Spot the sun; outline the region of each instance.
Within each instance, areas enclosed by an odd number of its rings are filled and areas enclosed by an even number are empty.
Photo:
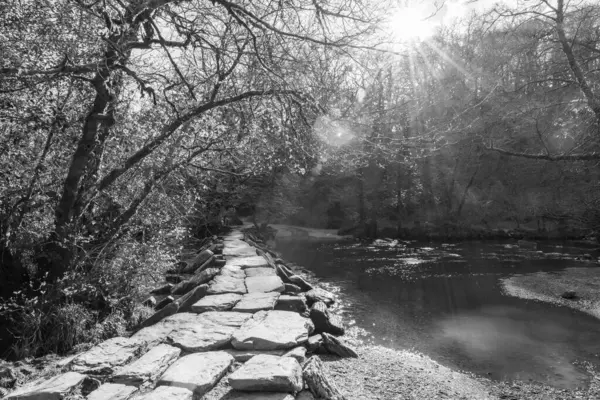
[[[399,41],[419,41],[424,40],[430,37],[435,33],[436,23],[427,19],[427,15],[421,7],[404,7],[396,10],[389,19],[389,26],[394,38]]]

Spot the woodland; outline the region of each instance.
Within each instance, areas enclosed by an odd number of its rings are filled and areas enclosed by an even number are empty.
[[[281,223],[335,229],[360,235],[410,236],[423,229],[467,238],[472,231],[497,233],[505,227],[585,237],[600,230],[600,194],[598,186],[600,151],[600,5],[593,1],[540,0],[503,2],[468,12],[437,27],[428,38],[398,40],[388,33],[390,9],[402,13],[405,5],[386,0],[6,0],[0,3],[0,341],[1,355],[15,358],[67,352],[80,344],[116,336],[145,316],[138,300],[148,285],[180,259],[185,243],[217,233],[221,226],[247,217],[258,223]],[[431,20],[448,4],[434,3]]]

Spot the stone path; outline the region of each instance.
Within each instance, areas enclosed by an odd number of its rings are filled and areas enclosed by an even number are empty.
[[[8,395],[5,399],[58,399],[69,398],[75,393],[88,393],[86,400],[182,400],[201,399],[224,378],[231,389],[222,399],[278,399],[282,400],[311,399],[312,395],[304,388],[301,363],[305,360],[309,338],[315,329],[308,316],[306,298],[293,287],[288,291],[271,260],[258,255],[256,248],[245,242],[241,231],[234,231],[223,238],[222,256],[202,252],[202,258],[194,261],[195,274],[186,286],[181,284],[173,287],[184,293],[140,325],[143,327],[129,338],[121,337],[110,339],[75,357],[67,366],[63,374],[22,387]],[[218,271],[212,271],[216,265],[222,265]],[[160,289],[167,295],[169,287]],[[323,300],[321,295],[310,300]],[[318,336],[311,337],[311,346]],[[95,390],[81,390],[84,386]]]

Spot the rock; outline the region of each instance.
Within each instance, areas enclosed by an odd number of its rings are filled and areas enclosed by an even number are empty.
[[[239,349],[269,350],[284,349],[289,349],[300,345],[308,340],[308,336],[312,331],[313,327],[309,320],[302,317],[296,313],[284,311],[273,311],[264,312],[262,311],[255,314],[253,318],[245,322],[234,334],[232,338],[232,344],[234,348]]]
[[[296,285],[289,283],[285,283],[284,286],[284,293],[287,294],[294,294],[301,293],[302,291],[300,287]]]
[[[197,313],[201,313],[209,311],[229,311],[242,299],[242,295],[233,293],[227,293],[223,294],[215,295],[210,295],[206,296],[200,300],[191,307],[191,311]]]
[[[104,383],[99,388],[92,392],[90,394],[87,398],[87,400],[127,400],[132,394],[138,390],[137,387],[122,384],[108,383]]]
[[[256,254],[255,248],[251,246],[245,242],[240,240],[236,241],[228,241],[225,246],[223,250],[223,255],[227,257],[245,257],[257,255]]]
[[[264,354],[281,357],[287,352],[284,350],[245,350],[227,349],[222,351],[224,351],[233,356],[236,362],[245,362],[257,355]]]
[[[341,321],[339,318],[333,318],[333,315],[330,314],[326,306],[323,302],[317,302],[312,305],[310,312],[310,317],[315,327],[315,332],[320,333],[324,332],[331,333],[337,335],[343,335],[345,330],[342,325],[340,327]]]
[[[215,294],[234,293],[243,294],[247,293],[246,286],[243,279],[229,276],[218,275],[212,281],[208,290],[208,294]]]
[[[195,275],[191,278],[176,285],[172,290],[172,294],[185,294],[196,287],[203,284],[208,282],[212,279],[218,274],[220,270],[215,268],[209,268]]]
[[[166,281],[172,284],[177,284],[183,281],[184,279],[185,278],[179,275],[166,275],[165,278]]]
[[[167,294],[171,293],[172,288],[174,285],[170,283],[168,283],[158,288],[156,288],[150,292],[151,294],[160,295]]]
[[[278,300],[275,309],[278,310],[291,311],[301,313],[307,309],[307,305],[304,297],[300,296],[281,295]]]
[[[214,256],[211,257],[207,260],[201,265],[197,268],[195,269],[194,273],[197,274],[211,267],[214,267],[214,264],[216,260],[216,256],[212,255]]]
[[[258,267],[254,268],[246,268],[244,271],[246,275],[246,277],[269,276],[277,276],[276,272],[273,268],[267,267]]]
[[[7,364],[1,365],[0,363],[0,387],[11,387],[15,384],[17,380],[17,376],[15,372],[11,366]]]
[[[160,344],[149,351],[137,360],[130,364],[117,370],[115,374],[112,378],[112,382],[135,386],[139,386],[143,383],[153,381],[173,362],[178,358],[181,352],[179,348],[174,347],[164,344]]]
[[[227,265],[221,269],[221,275],[241,279],[245,279],[246,275],[244,271],[241,267],[237,266]]]
[[[215,256],[213,252],[207,249],[201,252],[195,257],[193,261],[184,267],[183,272],[186,273],[191,273],[202,266],[202,265],[212,257]]]
[[[207,312],[199,315],[199,320],[203,321],[207,321],[211,322],[215,324],[234,327],[238,328],[242,326],[245,322],[252,318],[252,314],[237,312]]]
[[[156,312],[145,320],[139,325],[139,328],[143,328],[152,325],[169,316],[178,312],[179,306],[177,302],[175,302],[168,305]]]
[[[320,359],[316,356],[312,356],[303,366],[303,377],[306,385],[315,396],[330,400],[346,400],[345,398],[335,384],[325,373],[323,365]]]
[[[155,309],[157,311],[161,310],[162,309],[166,306],[171,303],[175,300],[174,297],[170,296],[168,296],[166,297],[156,304]]]
[[[565,292],[561,294],[561,296],[562,298],[572,300],[577,298],[576,292],[574,291],[565,291]]]
[[[246,278],[245,283],[248,293],[254,293],[259,292],[263,293],[268,292],[283,292],[284,288],[283,282],[281,280],[278,276],[257,276]]]
[[[295,359],[301,364],[305,362],[306,360],[306,354],[307,350],[305,347],[299,346],[289,351],[282,356],[285,357],[291,357]]]
[[[316,288],[309,291],[305,294],[309,306],[317,302],[321,302],[325,303],[325,305],[329,306],[335,303],[335,295],[321,288]]]
[[[179,304],[179,308],[178,312],[187,312],[191,309],[192,305],[197,302],[207,294],[208,290],[208,284],[204,284],[199,286],[194,289],[186,294],[175,301],[176,304]]]
[[[217,324],[207,320],[198,320],[195,324],[176,329],[169,333],[167,337],[167,342],[172,345],[180,348],[187,352],[200,352],[219,349],[224,347],[229,344],[233,334],[236,330],[236,327]]]
[[[273,310],[276,304],[280,294],[276,292],[269,292],[267,293],[249,293],[243,296],[233,309],[233,311],[249,313],[254,313],[262,310],[266,311]]]
[[[215,259],[213,262],[212,266],[216,268],[221,268],[226,265],[226,260],[219,259]]]
[[[338,339],[334,337],[327,333],[322,333],[323,343],[324,348],[330,353],[337,355],[341,357],[345,357],[358,358],[358,354],[351,348]]]
[[[248,392],[243,392],[232,390],[223,397],[222,396],[221,400],[294,400],[294,396],[289,393],[282,393],[254,392],[256,393]]]
[[[202,396],[215,386],[215,385],[226,373],[234,360],[232,356],[224,352],[208,352],[206,353],[198,353],[185,356],[176,361],[172,366],[170,366],[157,383],[158,386],[174,386],[184,388],[192,391],[197,396]]]
[[[175,329],[192,325],[198,322],[199,318],[199,315],[194,313],[180,313],[167,317],[154,325],[141,329],[131,337],[142,342],[147,346],[151,347],[165,341],[169,333]]]
[[[185,388],[164,386],[159,386],[151,392],[144,395],[131,400],[193,400],[193,392]]]
[[[295,400],[315,400],[314,396],[312,394],[309,390],[302,390],[302,391],[298,393]]]
[[[120,337],[116,337],[105,341],[76,357],[71,364],[71,369],[76,372],[81,372],[91,374],[98,374],[103,375],[108,374],[112,374],[115,368],[124,365],[140,354],[144,343],[136,339]]]
[[[147,307],[151,307],[153,308],[156,306],[157,302],[155,297],[151,296],[142,302],[142,305]]]
[[[307,350],[311,352],[315,352],[321,347],[323,343],[323,339],[321,334],[315,334],[317,335],[310,336],[307,342],[306,346]]]
[[[239,257],[227,260],[226,265],[238,266],[243,269],[250,268],[254,268],[269,267],[269,265],[264,257],[254,255],[250,256],[244,257]]]
[[[313,289],[313,286],[304,280],[304,279],[297,275],[291,275],[289,278],[289,283],[291,283],[295,285],[300,287],[302,291],[309,291]]]
[[[60,400],[79,389],[87,378],[85,375],[75,372],[68,372],[46,380],[39,380],[19,388],[3,399],[10,400]]]
[[[252,391],[287,392],[294,393],[300,391],[303,387],[302,370],[299,363],[293,358],[287,357],[280,357],[268,355],[257,355],[249,360],[241,367],[229,376],[228,381],[231,387],[237,390]]]

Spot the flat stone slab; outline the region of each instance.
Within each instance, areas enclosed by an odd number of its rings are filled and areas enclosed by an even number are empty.
[[[75,358],[71,364],[71,369],[76,372],[90,373],[95,374],[112,374],[115,368],[124,365],[136,357],[140,353],[144,343],[133,338],[116,337],[107,340],[94,347]]]
[[[205,353],[198,353],[185,356],[176,361],[163,375],[157,383],[158,386],[172,386],[184,388],[192,391],[196,396],[202,396],[215,386],[215,385],[226,373],[234,361],[232,356],[224,352],[209,352]]]
[[[153,381],[163,372],[167,369],[169,365],[179,357],[181,350],[178,348],[164,344],[160,344],[149,351],[137,360],[130,364],[117,370],[115,374],[112,378],[113,382],[136,386],[143,384],[144,382]]]
[[[286,350],[245,350],[227,349],[223,350],[234,357],[235,361],[240,362],[245,362],[257,355],[264,354],[276,356],[282,356],[286,354]]]
[[[214,295],[210,295],[203,298],[191,307],[191,311],[197,313],[201,313],[209,311],[228,311],[232,309],[242,298],[242,294],[230,293],[224,293],[226,294]]]
[[[132,339],[140,340],[149,346],[154,346],[162,342],[165,342],[167,337],[170,332],[177,328],[179,329],[196,324],[199,320],[199,315],[195,313],[178,313],[168,317],[157,323],[151,326],[144,328],[132,335]]]
[[[37,381],[19,388],[3,399],[10,400],[59,400],[77,389],[84,381],[87,376],[76,372],[68,372],[47,380]]]
[[[200,352],[219,349],[227,345],[231,340],[233,334],[236,330],[236,327],[217,324],[209,321],[202,321],[192,325],[171,331],[167,337],[167,342],[172,345],[180,348],[188,352]]]
[[[274,275],[275,276],[262,276],[246,277],[245,283],[248,293],[265,292],[283,292],[285,287],[283,282],[278,276]]]
[[[294,396],[289,393],[279,393],[257,392],[253,393],[249,392],[243,392],[232,390],[225,395],[221,400],[295,400]]]
[[[249,313],[253,313],[264,310],[264,311],[273,310],[280,296],[279,292],[270,292],[266,293],[249,293],[243,296],[233,309],[233,311]]]
[[[220,325],[229,326],[237,328],[241,327],[246,321],[252,318],[252,314],[237,312],[206,312],[199,316],[201,321],[208,321]]]
[[[306,360],[306,354],[307,350],[304,346],[299,346],[289,351],[282,356],[285,357],[291,357],[295,358],[298,362],[298,363],[303,364]]]
[[[254,350],[265,350],[290,349],[298,346],[307,341],[309,334],[315,329],[310,321],[293,312],[272,310],[267,312],[262,311],[255,314],[253,318],[247,321],[233,334],[232,341],[233,347],[237,349]]]
[[[185,388],[164,386],[160,386],[151,392],[133,399],[131,400],[192,400],[193,396],[193,392]]]
[[[244,271],[246,275],[246,277],[267,276],[275,276],[277,275],[275,269],[274,269],[270,267],[251,267],[253,268],[248,268],[244,269]]]
[[[243,269],[239,266],[232,265],[228,265],[226,264],[221,270],[220,274],[224,276],[228,276],[242,279],[246,277],[246,275]]]
[[[132,394],[138,390],[138,387],[122,384],[110,383],[103,384],[97,389],[88,395],[87,400],[125,400],[129,399]]]
[[[228,382],[234,390],[251,391],[285,392],[292,393],[298,392],[303,389],[302,368],[296,359],[289,357],[280,357],[268,355],[256,355],[228,377]]]
[[[234,277],[223,275],[218,275],[212,281],[208,290],[208,294],[211,295],[229,293],[234,293],[243,294],[247,293],[246,286],[243,278]]]
[[[307,310],[307,306],[305,298],[301,296],[281,295],[278,299],[277,303],[275,307],[276,310],[291,311],[301,313]]]
[[[255,252],[253,256],[240,257],[234,258],[227,260],[226,265],[237,266],[241,267],[243,269],[250,268],[263,267],[267,267],[271,268],[265,258],[261,256],[257,256]]]
[[[252,256],[256,255],[256,249],[245,242],[240,240],[230,241],[226,242],[223,251],[223,255],[227,257],[239,257]]]

